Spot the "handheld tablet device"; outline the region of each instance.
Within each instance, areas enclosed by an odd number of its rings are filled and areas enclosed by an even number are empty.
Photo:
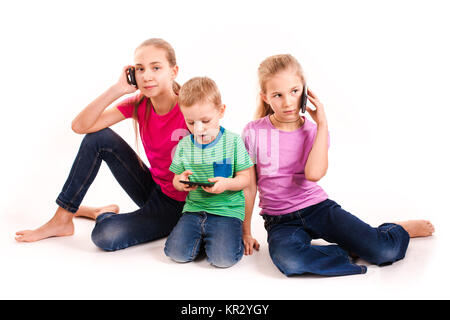
[[[179,182],[186,184],[190,186],[199,186],[210,187],[214,186],[215,183],[205,182],[200,182],[188,181],[180,180]]]

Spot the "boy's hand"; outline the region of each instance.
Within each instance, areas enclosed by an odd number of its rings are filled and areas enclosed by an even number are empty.
[[[209,177],[208,182],[215,182],[214,186],[210,187],[203,187],[202,185],[203,190],[210,193],[218,194],[228,190],[228,186],[229,184],[230,178],[220,177],[213,177],[215,178],[210,178]]]
[[[191,191],[196,190],[198,186],[190,186],[186,184],[179,182],[181,180],[185,181],[189,181],[189,176],[193,174],[192,171],[188,170],[185,171],[179,175],[175,175],[173,182],[174,187],[179,191],[184,191],[188,192]]]
[[[260,245],[256,239],[251,236],[253,235],[249,234],[243,234],[244,250],[244,254],[247,255],[252,255],[253,253],[253,249],[257,250],[258,251],[260,247]]]

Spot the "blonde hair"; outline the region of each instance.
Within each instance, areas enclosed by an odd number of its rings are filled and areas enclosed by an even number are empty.
[[[189,107],[197,103],[212,103],[215,107],[219,108],[222,106],[221,95],[219,90],[215,82],[211,79],[207,77],[194,77],[185,83],[181,88],[179,94],[179,103],[180,107]]]
[[[135,50],[135,54],[140,48],[147,46],[153,46],[160,49],[165,50],[166,54],[166,58],[171,68],[177,65],[175,52],[172,46],[166,41],[160,38],[150,38],[141,43]],[[134,103],[134,108],[132,117],[135,134],[136,147],[139,155],[138,138],[139,133],[138,126],[138,107],[146,97],[142,93],[137,95]],[[150,99],[147,99],[145,110],[145,117],[143,121],[143,131],[146,126],[150,112],[151,105],[150,103]],[[175,94],[178,95],[181,87],[176,81],[172,81],[172,88]],[[138,158],[142,168],[143,167],[143,163],[139,156]]]
[[[297,74],[301,80],[303,85],[306,83],[302,67],[296,59],[292,55],[288,54],[281,54],[277,55],[274,55],[267,58],[261,63],[258,69],[258,76],[260,91],[264,94],[266,94],[266,83],[270,78],[274,76],[280,72],[289,70]],[[258,98],[257,108],[255,114],[255,119],[259,119],[274,113],[270,105],[266,103],[263,99],[259,93]]]

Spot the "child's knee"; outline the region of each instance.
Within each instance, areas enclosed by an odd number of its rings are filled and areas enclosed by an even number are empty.
[[[243,248],[239,248],[239,250],[230,252],[223,251],[208,253],[208,257],[207,259],[209,263],[216,267],[221,268],[228,268],[234,265],[239,261],[240,261],[243,255]]]
[[[273,245],[270,249],[270,254],[272,261],[275,265],[284,275],[288,276],[302,274],[308,271],[308,263],[311,262],[306,260],[306,255],[302,254],[296,254],[292,248],[284,246],[279,246],[275,249]]]
[[[409,242],[409,236],[405,230],[400,226],[392,224],[384,224],[379,227],[383,236],[384,236],[385,242],[378,246],[374,246],[371,251],[367,253],[367,257],[361,256],[368,261],[377,265],[386,265],[391,264],[395,262],[404,258],[406,253]]]
[[[375,264],[380,266],[392,264],[393,263],[404,258],[405,254],[405,252],[404,251],[399,249],[400,248],[387,248],[379,250],[377,253],[373,254],[371,258],[367,259],[371,262]]]
[[[184,263],[193,261],[193,257],[179,250],[170,249],[166,246],[164,249],[164,252],[166,256],[170,258],[174,261],[180,263]]]
[[[238,259],[219,259],[215,258],[213,259],[209,259],[209,261],[211,264],[212,265],[219,268],[228,268],[232,266],[238,262],[240,260]]]
[[[107,251],[114,251],[120,248],[116,245],[121,241],[118,241],[118,233],[114,226],[110,224],[97,224],[93,230],[91,236],[91,238],[94,244],[101,249]]]
[[[187,246],[185,244],[174,241],[170,235],[165,244],[164,251],[165,255],[175,261],[175,262],[184,263],[193,261],[197,255],[199,241],[196,241],[193,247]]]
[[[111,140],[111,139],[114,134],[113,130],[109,128],[105,128],[96,132],[92,132],[85,135],[83,141],[84,144],[98,144],[99,142],[103,142],[106,140]]]

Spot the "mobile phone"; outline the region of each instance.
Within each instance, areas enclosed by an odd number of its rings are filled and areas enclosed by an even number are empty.
[[[301,113],[305,113],[306,109],[307,99],[307,89],[306,82],[303,87],[303,90],[302,95],[300,101],[300,107]]]
[[[133,85],[137,87],[136,79],[135,74],[135,68],[133,67],[129,67],[127,71],[127,82],[131,85]]]
[[[200,182],[188,181],[180,180],[179,182],[189,185],[190,187],[195,186],[199,186],[210,187],[214,186],[215,182]]]

